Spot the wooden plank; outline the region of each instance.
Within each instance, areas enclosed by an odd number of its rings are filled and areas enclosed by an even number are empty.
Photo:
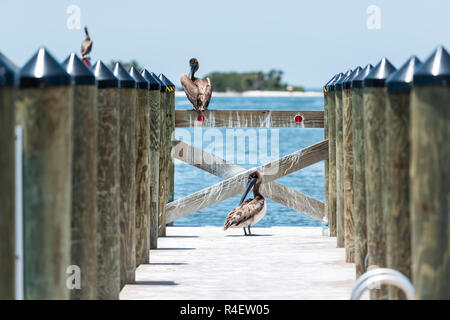
[[[71,236],[72,147],[73,95],[73,88],[65,86],[57,86],[46,88],[28,88],[19,90],[19,95],[16,101],[16,124],[23,127],[23,179],[24,263],[24,285],[25,299],[30,300],[42,299],[47,300],[64,300],[70,298],[70,293],[66,285],[67,277],[66,271],[71,262],[70,246]]]
[[[246,170],[242,167],[235,165],[200,149],[190,146],[183,142],[177,140],[175,143],[175,150],[174,155],[177,159],[222,178],[227,179],[232,177]],[[261,191],[263,196],[317,220],[322,220],[324,213],[324,203],[321,202],[275,182],[270,182],[263,185]],[[201,162],[194,161],[201,158]]]
[[[98,88],[97,125],[98,142],[97,147],[97,231],[98,247],[97,251],[98,269],[98,299],[103,300],[107,300],[118,299],[120,291],[120,178],[120,144],[119,140],[120,132],[119,95],[118,89],[114,88]]]
[[[411,254],[410,185],[410,177],[409,173],[411,154],[410,125],[410,92],[403,92],[401,93],[389,93],[386,111],[386,179],[387,197],[386,201],[387,205],[386,216],[384,216],[386,229],[386,266],[402,273],[411,280]],[[389,289],[389,298],[392,300],[405,300],[405,295],[400,289],[390,286]]]
[[[2,237],[0,244],[0,255],[2,258],[0,265],[0,300],[12,300],[15,296],[15,235],[15,206],[14,199],[15,195],[14,156],[14,88],[0,88],[0,202],[2,206],[0,217],[0,233]]]
[[[364,130],[363,115],[364,111],[363,98],[363,88],[352,88],[352,119],[353,141],[353,174],[354,196],[354,207],[355,243],[355,258],[356,274],[357,278],[367,271],[365,265],[365,258],[367,254],[367,234],[366,211],[365,163],[365,157],[364,153],[365,147]]]
[[[157,245],[159,226],[158,220],[159,216],[159,191],[160,157],[161,151],[160,144],[161,110],[160,103],[161,95],[159,90],[150,90],[149,93],[150,127],[150,200],[150,249],[156,249]]]
[[[207,207],[221,202],[242,192],[244,188],[249,174],[257,169],[264,175],[263,184],[270,182],[323,160],[327,159],[328,155],[328,141],[326,140],[298,151],[262,166],[244,171],[226,180],[204,189],[196,192],[188,196],[170,203],[166,205],[167,222],[171,222]]]
[[[364,89],[363,97],[364,109],[364,128],[365,150],[365,170],[366,192],[367,224],[368,247],[369,259],[369,266],[375,265],[380,268],[386,267],[386,229],[384,223],[383,211],[384,204],[383,197],[383,193],[386,186],[384,182],[384,172],[385,164],[384,160],[385,146],[385,116],[387,100],[387,94],[384,88],[378,88],[368,87]],[[380,298],[387,294],[386,286],[382,286],[381,290],[371,290],[371,296],[374,300]]]
[[[92,258],[97,256],[97,165],[97,89],[95,85],[74,85],[73,130],[72,179],[71,234],[71,264],[79,266],[83,273],[80,282],[80,289],[70,291],[72,300],[92,300],[97,299],[97,260]]]
[[[450,226],[449,215],[450,197],[449,193],[450,177],[450,168],[449,164],[450,152],[450,110],[449,106],[450,96],[450,90],[448,86],[424,87],[415,86],[412,91],[411,114],[411,162],[410,177],[411,185],[410,194],[412,249],[412,275],[417,299],[435,300],[450,300]]]
[[[166,117],[167,113],[167,92],[160,92],[160,148],[159,171],[159,200],[158,207],[159,211],[158,220],[158,237],[164,236],[165,232],[165,228],[166,222],[165,218],[166,216],[165,209],[167,190],[166,180],[167,174],[167,137],[166,133],[167,129],[167,121]]]
[[[336,120],[336,106],[335,93],[336,92],[332,91],[327,94],[328,104],[327,123],[329,126],[328,132],[329,148],[329,185],[328,192],[329,190],[328,205],[328,213],[329,225],[330,237],[336,237],[337,233],[336,200]]]
[[[120,95],[120,166],[120,240],[120,258],[120,278],[121,288],[128,283],[133,283],[135,280],[136,256],[135,246],[136,244],[136,194],[135,180],[136,166],[136,131],[135,127],[136,119],[136,89],[132,88],[120,88]]]
[[[240,128],[324,128],[324,111],[279,110],[208,110],[200,113],[193,110],[176,110],[175,115],[175,126],[179,128],[184,127],[217,127]],[[299,114],[302,118],[302,122],[296,122],[296,118]],[[198,121],[199,115],[204,117],[204,121]]]
[[[343,89],[343,147],[344,165],[343,169],[344,173],[344,194],[345,236],[346,262],[351,263],[355,262],[354,228],[354,208],[353,185],[353,145],[352,122],[352,89]]]
[[[336,102],[335,107],[336,115],[335,119],[336,123],[336,155],[336,216],[337,248],[345,248],[345,226],[344,203],[344,170],[343,147],[343,97],[342,90],[338,90],[335,94],[335,100]]]
[[[150,119],[149,96],[149,90],[145,88],[136,90],[136,180],[136,219],[135,217],[136,224],[135,228],[136,240],[136,267],[145,263],[149,263],[150,239],[150,150]]]

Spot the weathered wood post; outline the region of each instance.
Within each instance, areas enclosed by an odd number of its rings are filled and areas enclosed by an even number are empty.
[[[446,300],[450,299],[450,223],[449,219],[450,197],[450,164],[450,55],[443,47],[439,47],[415,73],[411,100],[411,167],[410,171],[411,187],[411,199],[410,203],[412,240],[412,276],[417,299],[439,299]]]
[[[169,157],[168,150],[168,130],[169,94],[169,87],[158,78],[161,84],[160,93],[161,91],[160,110],[161,111],[160,118],[160,150],[159,195],[159,210],[158,227],[159,225],[158,233],[160,237],[164,237],[166,234],[166,221],[165,206],[167,202],[168,190],[168,161]]]
[[[351,85],[354,78],[357,77],[362,70],[362,68],[358,66],[344,81],[343,86],[343,139],[344,161],[344,204],[345,226],[345,234],[346,262],[355,262],[354,231],[354,209],[353,186],[353,143],[352,120],[352,89]]]
[[[15,91],[14,87],[15,71],[6,59],[0,53],[0,203],[2,207],[0,211],[0,233],[2,237],[0,244],[0,256],[2,260],[0,264],[0,300],[11,300],[15,298],[15,212],[15,191],[14,170],[15,166],[14,159],[15,124],[14,105],[14,99]]]
[[[324,98],[324,137],[325,139],[329,139],[329,130],[328,125],[329,127],[328,118],[329,118],[328,114],[329,110],[329,100],[328,93],[329,95],[328,89],[330,84],[333,82],[337,75],[335,75],[323,86]],[[328,215],[329,207],[329,171],[329,160],[325,160],[324,171],[325,169],[325,201],[324,214],[328,221],[329,221],[329,213]]]
[[[345,223],[344,200],[344,161],[343,138],[343,84],[345,80],[352,72],[352,70],[348,70],[340,80],[335,83],[336,117],[336,207],[337,211],[336,215],[337,219],[337,248],[345,248]]]
[[[97,256],[97,197],[96,193],[97,173],[97,90],[95,76],[74,52],[62,64],[66,72],[70,74],[74,92],[73,109],[73,123],[72,128],[73,132],[72,179],[71,231],[71,264],[79,267],[81,272],[80,288],[71,290],[71,299],[97,299],[97,260],[92,258]]]
[[[150,249],[156,249],[159,229],[159,224],[158,220],[159,216],[159,175],[160,169],[159,165],[160,161],[160,131],[161,113],[160,100],[161,96],[160,92],[161,88],[161,83],[155,75],[146,70],[142,70],[142,75],[149,83],[149,99],[150,121]]]
[[[135,181],[136,175],[136,82],[120,63],[116,63],[113,72],[114,76],[119,80],[119,93],[120,97],[119,101],[120,121],[120,230],[121,244],[120,248],[121,264],[120,272],[121,290],[128,283],[133,283],[135,280],[136,258],[136,185]]]
[[[136,83],[136,176],[136,219],[135,231],[136,235],[136,267],[140,265],[149,263],[150,239],[150,119],[149,96],[149,82],[132,66],[129,73]]]
[[[61,66],[45,48],[41,48],[19,71],[20,87],[19,96],[16,102],[16,122],[23,130],[23,210],[24,232],[24,265],[25,299],[68,299],[70,295],[66,282],[68,276],[66,272],[70,265],[71,213],[72,117],[73,89],[70,85],[71,78]]]
[[[337,237],[337,228],[336,205],[336,114],[335,83],[342,78],[345,74],[341,73],[336,76],[335,80],[329,85],[328,89],[328,93],[327,97],[329,98],[328,105],[329,110],[328,114],[329,136],[329,210],[328,214],[329,218],[329,223],[330,237]]]
[[[98,114],[97,131],[98,138],[97,153],[97,196],[98,264],[98,299],[119,299],[120,287],[120,196],[120,144],[119,140],[120,128],[119,99],[118,80],[108,68],[99,60],[92,68],[97,81],[98,90],[97,105]]]
[[[174,173],[175,175],[174,159],[172,153],[174,134],[175,136],[175,85],[166,77],[161,73],[159,76],[160,81],[164,83],[168,87],[167,102],[167,113],[166,117],[167,121],[167,137],[168,141],[167,148],[168,161],[167,163],[168,167],[167,180],[167,203],[174,201]]]
[[[367,224],[368,242],[369,266],[375,266],[379,268],[386,267],[386,233],[384,221],[385,203],[386,196],[385,187],[385,159],[386,117],[387,93],[385,89],[385,85],[386,79],[397,69],[384,57],[363,81],[364,125],[365,153],[365,171],[366,191]],[[387,294],[387,290],[384,287],[380,290],[376,289],[371,292],[371,295],[374,299],[383,297]]]
[[[410,94],[414,71],[422,63],[414,55],[398,70],[389,77],[386,82],[388,94],[388,102],[386,110],[386,164],[385,187],[387,192],[385,217],[386,237],[386,267],[399,271],[411,279],[411,244],[409,196],[410,186],[409,174],[410,158]],[[404,292],[390,285],[389,290],[389,297],[393,300],[406,299]]]
[[[367,235],[366,212],[365,187],[365,161],[364,152],[365,146],[363,120],[363,90],[362,86],[364,80],[373,68],[372,64],[368,64],[352,81],[352,120],[353,142],[353,180],[354,192],[355,242],[355,256],[356,276],[357,278],[367,271],[365,265],[365,259],[367,255]]]

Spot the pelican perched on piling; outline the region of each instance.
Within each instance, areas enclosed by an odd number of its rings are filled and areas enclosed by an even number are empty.
[[[88,59],[88,56],[92,49],[93,43],[88,32],[87,26],[86,25],[84,29],[86,37],[81,46],[81,53],[82,59]]]
[[[231,228],[243,228],[245,236],[252,236],[250,227],[260,221],[265,216],[266,210],[266,203],[264,197],[260,193],[260,188],[262,181],[262,176],[260,172],[256,171],[249,175],[246,187],[241,199],[239,206],[231,211],[226,217],[226,221],[224,226],[224,230]],[[252,188],[253,187],[254,198],[244,202],[245,198]],[[247,235],[246,227],[248,227],[248,233]]]
[[[212,93],[212,87],[211,82],[209,78],[204,79],[196,78],[195,75],[199,68],[199,61],[195,58],[190,58],[189,64],[191,69],[188,75],[184,74],[181,78],[181,83],[184,91],[189,100],[193,104],[193,108],[198,111],[203,111],[207,109],[211,99]]]

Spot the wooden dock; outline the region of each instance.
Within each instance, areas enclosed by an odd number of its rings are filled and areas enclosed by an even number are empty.
[[[158,238],[158,250],[151,250],[151,264],[141,264],[136,271],[136,282],[125,286],[121,292],[120,299],[160,299],[164,300],[177,299],[199,300],[204,299],[332,299],[349,299],[352,286],[355,280],[355,268],[353,263],[345,263],[345,248],[336,248],[336,238],[321,236],[321,227],[288,227],[252,228],[253,232],[259,236],[243,237],[243,229],[235,229],[225,232],[219,227],[167,227],[167,237]]]

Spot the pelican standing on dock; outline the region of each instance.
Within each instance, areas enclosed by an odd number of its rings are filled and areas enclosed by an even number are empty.
[[[243,228],[245,236],[252,236],[250,227],[260,221],[266,215],[266,203],[264,197],[260,193],[260,188],[262,181],[262,176],[260,172],[257,171],[249,175],[247,184],[238,207],[234,209],[227,215],[224,230],[231,228]],[[254,198],[244,202],[245,198],[252,188],[253,187]],[[248,235],[245,228],[248,227]]]
[[[212,87],[211,82],[209,78],[204,79],[196,78],[195,75],[199,68],[199,61],[195,58],[191,58],[189,64],[191,69],[188,75],[184,74],[181,78],[181,84],[186,95],[189,100],[193,105],[193,108],[198,111],[202,111],[207,110],[209,104],[211,99],[212,93]]]

